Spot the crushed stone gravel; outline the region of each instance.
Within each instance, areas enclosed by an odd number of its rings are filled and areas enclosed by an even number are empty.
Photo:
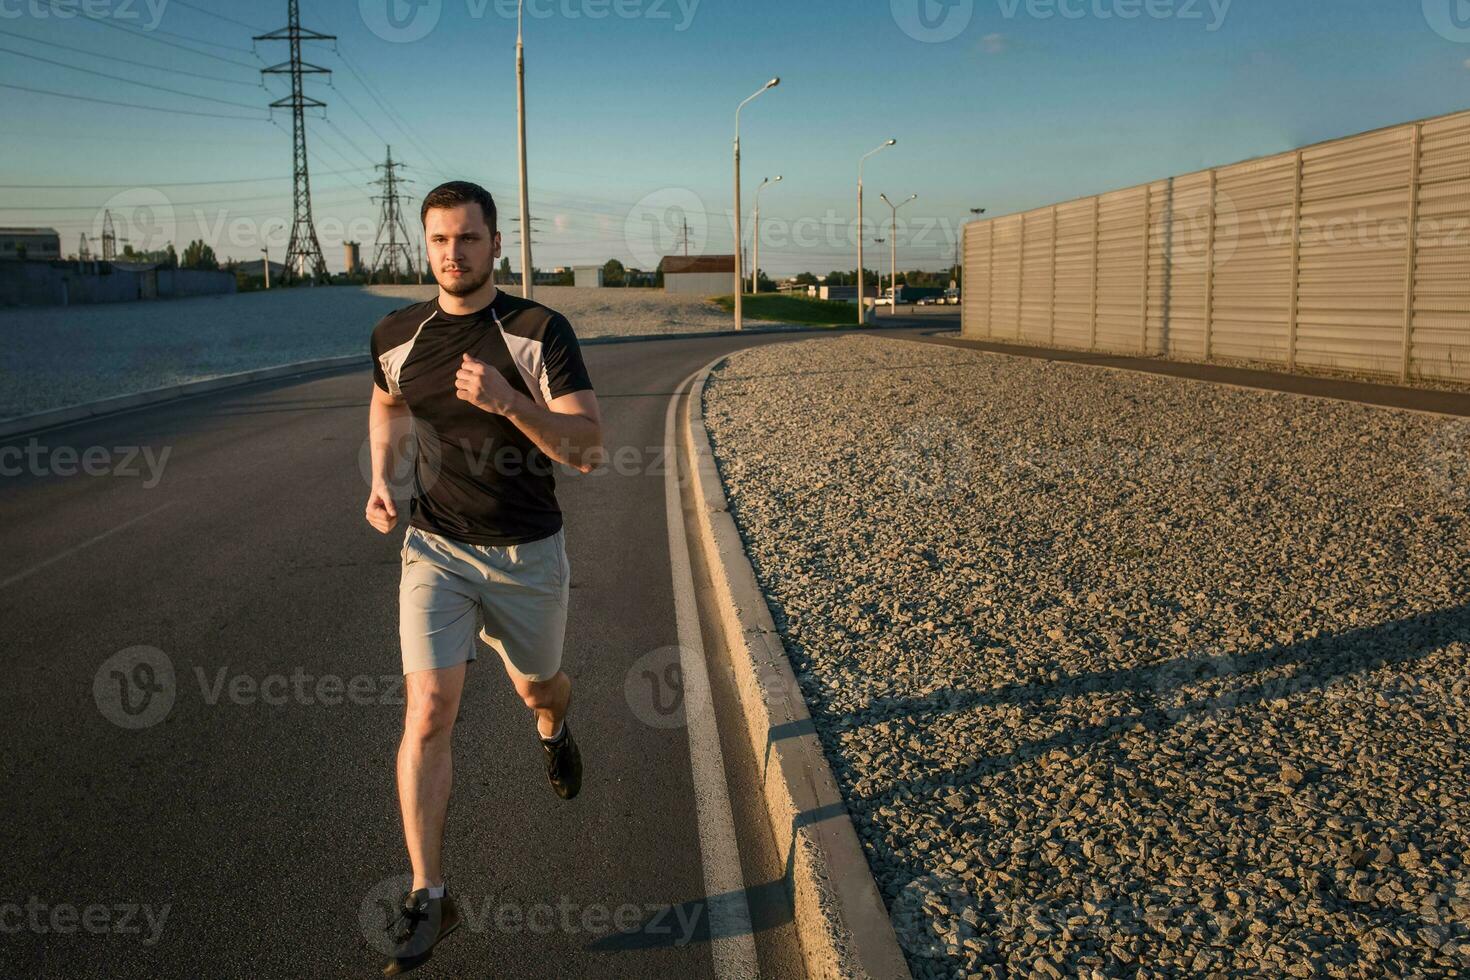
[[[703,407],[725,492],[915,977],[1453,977],[1470,971],[1470,421],[873,337],[835,337],[764,346],[734,354],[710,376]]]

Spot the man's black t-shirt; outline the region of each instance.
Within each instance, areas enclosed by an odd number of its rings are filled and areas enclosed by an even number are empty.
[[[455,381],[465,353],[496,367],[512,386],[544,408],[549,401],[572,392],[592,389],[574,332],[565,317],[537,303],[498,290],[489,306],[470,315],[452,315],[443,311],[436,299],[389,313],[374,328],[371,340],[375,384],[384,391],[405,397],[412,416],[417,455],[410,525],[471,544],[501,546],[524,543],[553,535],[563,526],[554,490],[553,462],[509,418],[482,410],[457,397]]]

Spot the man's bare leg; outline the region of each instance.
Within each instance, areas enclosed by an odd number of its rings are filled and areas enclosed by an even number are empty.
[[[538,732],[544,738],[552,738],[568,712],[571,694],[571,681],[564,672],[559,672],[545,681],[533,681],[513,674],[509,674],[517,692],[524,702],[536,715]]]
[[[458,713],[467,664],[463,663],[453,667],[412,672],[405,677],[406,705],[404,732],[397,760],[398,789],[406,844],[413,867],[413,889],[442,885],[442,851],[446,816],[452,781],[452,731]]]

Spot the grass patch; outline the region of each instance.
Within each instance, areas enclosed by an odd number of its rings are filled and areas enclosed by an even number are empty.
[[[855,325],[857,314],[856,304],[776,294],[745,295],[742,305],[744,316],[754,319],[799,324],[834,325]],[[712,302],[731,314],[734,308],[733,296],[713,297]]]

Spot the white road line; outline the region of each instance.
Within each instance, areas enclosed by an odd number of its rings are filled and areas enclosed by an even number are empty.
[[[679,645],[686,727],[689,741],[714,974],[717,980],[754,980],[759,977],[759,967],[741,865],[700,626],[687,545],[677,462],[676,405],[698,371],[683,380],[669,403],[666,415],[666,457],[665,484],[668,536]]]
[[[67,549],[23,571],[0,581],[1,590],[24,579],[97,543],[169,507],[172,503],[166,503],[159,507],[139,515],[86,541]]]

